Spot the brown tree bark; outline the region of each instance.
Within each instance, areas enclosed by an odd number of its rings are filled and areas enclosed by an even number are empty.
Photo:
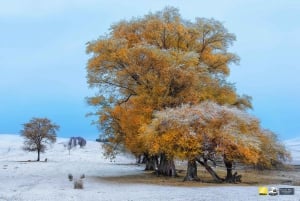
[[[232,173],[233,161],[228,159],[228,157],[227,159],[225,155],[224,157],[224,162],[227,172],[225,179],[225,181],[230,183],[234,182],[233,174]]]
[[[41,150],[39,149],[36,151],[38,152],[38,156],[37,161],[40,161],[40,154]]]
[[[218,174],[208,165],[207,160],[202,161],[198,159],[196,159],[197,162],[201,164],[201,165],[205,167],[205,168],[210,174],[213,178],[215,182],[220,183],[221,183],[225,180],[218,176]]]
[[[150,156],[147,154],[144,155],[145,162],[146,166],[145,164],[145,171],[156,171],[158,167],[158,161],[157,156]]]
[[[177,174],[176,172],[174,160],[170,159],[167,158],[165,154],[161,154],[160,158],[160,162],[158,167],[157,174],[160,175],[171,177],[173,177],[177,176]]]
[[[185,175],[184,181],[201,181],[197,174],[197,167],[196,160],[194,159],[190,160],[188,162],[186,177]]]

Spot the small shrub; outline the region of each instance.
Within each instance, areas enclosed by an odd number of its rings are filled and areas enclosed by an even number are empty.
[[[81,146],[79,147],[82,148],[86,146],[86,140],[84,138],[80,137],[71,137],[69,140],[68,144],[68,148],[69,150],[76,147],[77,145]]]
[[[77,137],[78,145],[79,143],[80,148],[82,148],[86,146],[86,140],[85,139],[81,137]]]
[[[83,189],[83,182],[80,178],[79,180],[75,180],[74,183],[74,189]]]
[[[73,175],[72,174],[68,174],[68,178],[70,182],[71,181],[73,180]]]
[[[80,177],[80,179],[84,179],[85,178],[85,174],[82,174]]]

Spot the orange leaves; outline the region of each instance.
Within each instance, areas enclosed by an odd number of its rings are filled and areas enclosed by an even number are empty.
[[[183,103],[191,103],[195,104],[208,99],[214,100],[219,103],[232,103],[236,102],[235,89],[220,85],[228,85],[220,82],[208,73],[214,73],[229,74],[228,64],[233,61],[234,55],[227,52],[226,48],[234,39],[233,35],[228,33],[221,23],[213,20],[197,19],[195,23],[187,22],[181,18],[177,9],[171,8],[167,8],[162,11],[154,14],[151,13],[141,18],[135,18],[129,21],[122,21],[112,26],[110,35],[104,38],[88,43],[87,52],[94,53],[93,57],[89,60],[88,68],[88,77],[90,86],[99,86],[96,84],[112,86],[124,96],[137,95],[144,98],[144,100],[150,102],[151,107],[157,110],[169,106],[177,106]]]
[[[234,54],[228,52],[228,48],[235,39],[234,35],[228,32],[221,23],[212,19],[197,18],[195,22],[188,22],[181,17],[177,9],[171,7],[159,12],[153,13],[127,21],[122,21],[112,26],[110,35],[88,43],[87,52],[93,54],[88,63],[87,70],[88,81],[91,87],[97,87],[103,98],[98,95],[89,99],[89,104],[99,107],[97,111],[101,123],[115,144],[123,144],[127,149],[136,154],[146,152],[153,154],[163,153],[171,157],[190,158],[202,153],[207,145],[217,153],[230,153],[230,157],[255,162],[259,146],[259,122],[242,112],[226,105],[233,105],[239,108],[245,109],[251,106],[249,97],[240,97],[236,92],[234,86],[224,79],[230,74],[229,64],[238,62],[238,57]],[[239,143],[244,145],[240,150]],[[208,100],[216,103],[204,102]]]
[[[88,98],[88,103],[91,105],[95,106],[100,104],[104,99],[104,97],[102,96],[96,96],[94,97]]]
[[[151,126],[140,131],[145,133],[146,137],[145,145],[147,146],[150,153],[154,155],[161,153],[167,154],[166,155],[171,158],[176,157],[183,159],[187,159],[186,158],[191,156],[195,156],[201,153],[200,144],[201,146],[201,138],[197,139],[198,136],[190,132],[189,128],[185,126],[180,125],[175,122],[160,122],[156,120],[151,124]]]
[[[275,167],[279,165],[282,165],[285,161],[289,161],[291,158],[290,153],[285,149],[284,145],[279,142],[276,135],[272,132],[268,130],[261,130],[261,132],[258,136],[261,142],[260,147],[260,151],[258,164],[260,168],[270,168]]]
[[[234,159],[237,160],[237,159],[247,164],[257,164],[258,161],[260,156],[258,150],[259,152],[259,150],[252,147],[247,146],[243,146],[243,144],[241,144],[238,148],[238,153],[239,153],[241,157],[239,157],[239,158],[235,156]]]
[[[216,153],[221,156],[225,155],[229,158],[251,164],[255,164],[259,161],[262,143],[260,138],[261,131],[258,120],[241,110],[227,106],[221,106],[211,102],[204,102],[198,105],[185,105],[175,108],[169,108],[154,113],[155,117],[149,125],[144,125],[140,133],[148,136],[147,141],[145,142],[152,154],[164,153],[172,157],[186,158],[192,158],[202,154],[204,151]]]
[[[123,38],[121,39],[126,39],[128,42],[129,47],[133,47],[134,45],[139,43],[142,42],[143,36],[142,37],[143,23],[138,19],[137,19],[130,22],[122,21],[117,24],[116,24],[111,27],[112,33],[113,38],[119,38],[117,39]]]

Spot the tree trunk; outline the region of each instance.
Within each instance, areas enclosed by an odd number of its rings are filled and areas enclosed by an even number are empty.
[[[137,164],[141,164],[142,162],[142,155],[137,155],[136,158],[136,162]]]
[[[37,152],[38,152],[38,156],[37,161],[40,161],[40,149],[38,149]]]
[[[232,172],[233,162],[232,160],[228,160],[225,155],[224,158],[224,163],[227,171],[227,175],[226,176],[225,181],[230,183],[234,182],[234,180]]]
[[[199,177],[197,175],[197,167],[196,160],[194,159],[190,160],[188,162],[186,177],[185,175],[184,181],[201,181]]]
[[[224,181],[221,177],[219,177],[215,171],[208,165],[207,160],[202,161],[198,159],[196,159],[197,162],[201,164],[201,165],[205,167],[205,168],[210,174],[217,183],[220,183]]]
[[[161,154],[160,159],[160,163],[158,167],[157,174],[165,176],[173,177],[177,176],[176,170],[175,168],[175,164],[173,160],[172,159],[168,159],[165,154]]]
[[[148,154],[144,154],[146,155],[144,156],[146,165],[145,166],[145,171],[156,171],[158,166],[158,161],[157,156],[148,156]]]

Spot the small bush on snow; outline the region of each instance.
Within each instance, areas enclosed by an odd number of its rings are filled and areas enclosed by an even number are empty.
[[[75,180],[74,183],[74,189],[83,189],[83,182],[80,178],[79,180]]]
[[[71,181],[73,180],[73,175],[72,174],[68,174],[68,178],[70,182]]]

